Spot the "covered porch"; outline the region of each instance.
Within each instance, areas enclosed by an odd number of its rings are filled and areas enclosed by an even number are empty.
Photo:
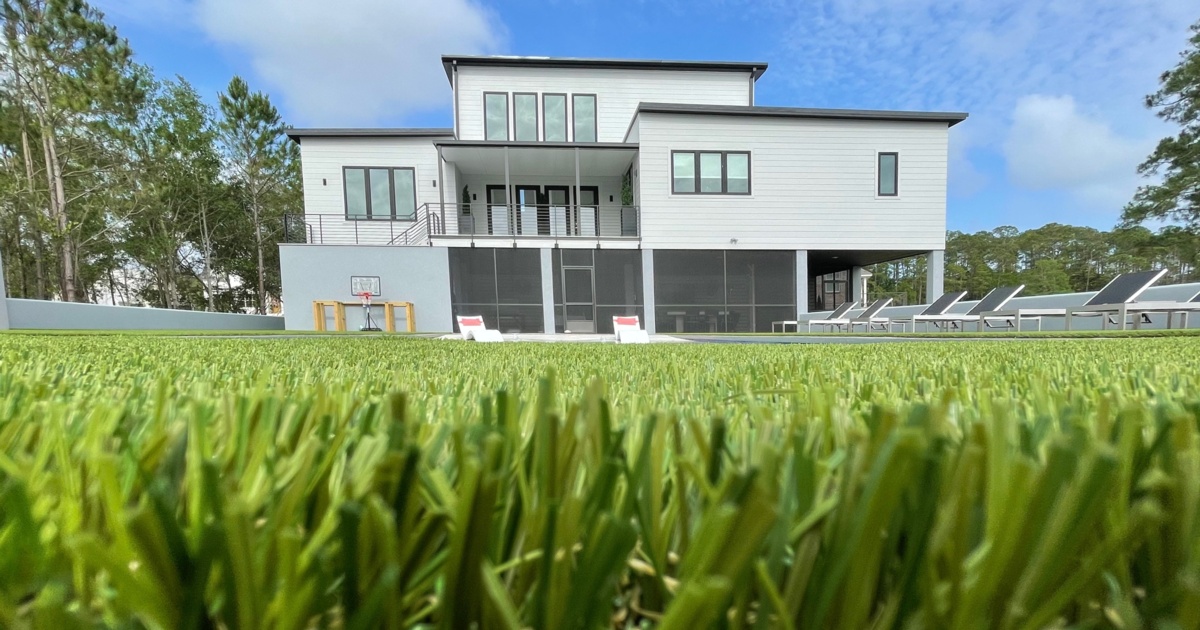
[[[617,143],[579,144],[511,142],[445,141],[437,145],[443,169],[451,169],[457,190],[441,190],[438,212],[443,214],[440,230],[431,235],[434,245],[449,245],[561,247],[592,247],[605,244],[615,247],[636,247],[640,233],[640,218],[635,198],[632,167],[637,155],[637,146]]]

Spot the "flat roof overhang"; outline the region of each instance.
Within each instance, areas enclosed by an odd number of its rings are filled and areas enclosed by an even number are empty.
[[[622,143],[585,143],[508,142],[464,141],[450,140],[435,143],[446,161],[454,164],[465,174],[503,174],[505,170],[505,155],[507,151],[510,174],[514,176],[574,176],[576,171],[576,151],[578,151],[580,173],[586,176],[621,176],[628,169],[638,151],[638,145]]]
[[[633,69],[638,70],[715,71],[747,72],[756,81],[769,68],[766,62],[659,60],[549,57],[533,56],[502,56],[442,55],[442,61],[448,80],[453,81],[452,74],[454,65],[561,68]]]
[[[849,269],[853,267],[861,267],[904,259],[926,254],[927,250],[810,250],[808,252],[808,268],[809,276],[817,276]]]
[[[938,122],[953,126],[969,117],[966,112],[941,112],[807,108],[723,105],[703,105],[642,102],[638,106],[637,113],[650,113],[684,115],[713,115],[757,117],[821,119],[844,120],[869,120],[915,122]]]
[[[350,138],[401,137],[410,138],[439,138],[444,137],[451,138],[455,135],[453,128],[307,128],[291,128],[283,130],[288,138],[298,143],[305,137]]]

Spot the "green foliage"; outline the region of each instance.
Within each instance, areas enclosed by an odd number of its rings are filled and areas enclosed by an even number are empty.
[[[636,628],[1200,628],[1200,343],[1194,338],[965,344],[806,346],[507,344],[496,346],[394,337],[281,340],[9,336],[0,336],[0,626],[7,628]]]
[[[1146,107],[1154,109],[1160,118],[1179,127],[1178,134],[1162,139],[1153,152],[1139,168],[1139,174],[1156,177],[1156,183],[1141,187],[1124,210],[1123,219],[1126,224],[1132,225],[1152,220],[1177,222],[1194,234],[1200,234],[1200,161],[1196,158],[1200,149],[1200,21],[1191,26],[1192,35],[1189,41],[1189,48],[1182,53],[1179,65],[1161,75],[1159,90],[1145,98]]]

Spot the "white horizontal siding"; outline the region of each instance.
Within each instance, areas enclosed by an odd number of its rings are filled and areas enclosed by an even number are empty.
[[[670,248],[943,250],[945,233],[948,126],[944,123],[828,120],[752,117],[643,114],[639,116],[638,200],[642,210],[643,247]],[[671,195],[670,163],[672,150],[706,150],[751,151],[751,195]],[[890,151],[899,152],[899,197],[876,197],[876,154]]]
[[[345,221],[345,205],[343,167],[414,167],[418,213],[423,211],[421,205],[439,203],[441,191],[433,184],[438,178],[437,152],[432,138],[332,138],[310,137],[302,139],[301,152],[305,213],[313,241],[328,244],[360,243],[367,244],[386,244],[411,225],[412,221]],[[453,169],[447,167],[444,171],[446,203],[455,202],[456,184]]]
[[[509,92],[509,139],[513,138],[512,120],[513,116],[512,93],[538,93],[538,133],[541,140],[544,120],[540,93],[595,94],[597,98],[597,140],[601,142],[623,142],[639,102],[652,102],[733,105],[750,105],[750,72],[720,71],[635,70],[572,68],[523,68],[461,65],[458,71],[457,112],[458,138],[464,140],[484,140],[483,96],[485,92]],[[568,139],[572,139],[572,103],[568,96]]]

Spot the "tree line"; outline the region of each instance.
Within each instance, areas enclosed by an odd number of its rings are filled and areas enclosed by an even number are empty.
[[[1178,226],[1167,226],[1155,231],[1139,225],[1122,226],[1109,231],[1052,223],[1038,228],[1022,231],[1010,226],[972,233],[949,231],[946,240],[944,282],[946,291],[967,290],[969,299],[980,298],[994,287],[1025,284],[1024,295],[1095,291],[1120,273],[1160,268],[1169,270],[1160,283],[1170,284],[1200,281],[1200,240],[1195,233]],[[889,296],[899,303],[912,304],[928,303],[939,296],[925,295],[926,263],[924,256],[871,266],[870,295]]]
[[[234,76],[213,107],[182,77],[158,79],[150,68],[135,62],[132,49],[98,10],[81,0],[0,0],[4,38],[0,48],[0,244],[10,297],[147,305],[219,311],[256,310],[264,313],[279,297],[278,237],[284,212],[301,204],[298,150],[282,133],[285,124],[268,97]]]

